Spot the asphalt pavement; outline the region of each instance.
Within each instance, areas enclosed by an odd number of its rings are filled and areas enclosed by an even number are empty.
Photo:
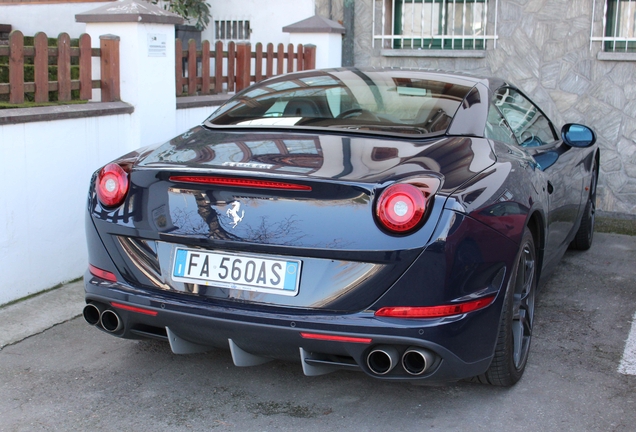
[[[463,382],[436,387],[423,387],[379,381],[357,372],[341,371],[318,377],[304,377],[299,363],[273,362],[249,368],[234,367],[229,351],[216,350],[209,353],[180,356],[172,354],[166,342],[121,340],[94,329],[80,318],[83,302],[82,282],[76,282],[0,309],[0,431],[29,430],[239,430],[243,431],[302,430],[520,430],[633,431],[636,420],[636,256],[636,236],[596,233],[593,248],[585,252],[569,251],[538,297],[532,350],[525,375],[515,387],[504,389]]]

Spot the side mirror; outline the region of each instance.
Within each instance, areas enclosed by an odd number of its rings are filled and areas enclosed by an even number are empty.
[[[593,145],[596,141],[596,136],[593,130],[583,125],[570,123],[563,126],[561,133],[563,141],[568,145],[572,147],[584,148]]]

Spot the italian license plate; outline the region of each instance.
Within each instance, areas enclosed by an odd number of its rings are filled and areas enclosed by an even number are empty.
[[[298,293],[301,268],[301,261],[296,260],[274,259],[262,256],[211,252],[200,250],[176,248],[173,272],[173,280],[177,281],[252,291],[294,296]]]

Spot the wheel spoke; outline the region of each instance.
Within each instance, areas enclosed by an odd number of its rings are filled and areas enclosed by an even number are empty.
[[[512,326],[513,342],[514,362],[515,366],[519,366],[522,356],[523,348],[522,350],[523,342],[523,330],[520,321],[514,320]]]
[[[520,315],[520,325],[522,329],[524,337],[525,336],[531,336],[532,334],[532,324],[531,320],[532,318],[532,314],[529,310],[525,309],[524,309]]]
[[[522,302],[532,293],[532,289],[534,281],[534,261],[528,261],[526,264],[526,272],[525,270],[526,278],[523,286],[522,293]]]

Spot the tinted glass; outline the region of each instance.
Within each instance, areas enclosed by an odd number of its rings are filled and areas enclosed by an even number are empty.
[[[448,78],[440,74],[425,74],[412,71],[373,71],[344,70],[328,72],[322,71],[293,74],[266,80],[238,95],[214,113],[207,121],[213,126],[268,127],[340,128],[349,130],[374,131],[398,134],[441,134],[447,130],[459,106],[474,85],[470,82],[457,78]]]
[[[486,138],[496,140],[513,145],[518,145],[513,133],[502,116],[498,109],[493,106],[489,109],[485,132]]]
[[[553,129],[549,121],[536,106],[521,94],[513,89],[507,88],[503,88],[498,90],[496,95],[495,104],[499,109],[512,129],[521,146],[526,147],[535,147],[550,143],[557,139]]]

